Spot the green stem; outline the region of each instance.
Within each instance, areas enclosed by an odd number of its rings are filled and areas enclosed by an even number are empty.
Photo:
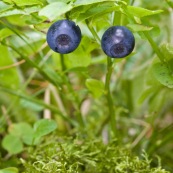
[[[164,63],[165,61],[164,55],[162,53],[159,49],[157,45],[149,34],[148,32],[143,32],[143,33],[149,42],[151,46],[157,55],[160,60],[160,61]]]
[[[83,117],[80,110],[80,101],[76,93],[75,93],[71,83],[68,78],[68,81],[66,83],[68,89],[70,93],[72,93],[74,99],[74,103],[72,100],[73,103],[72,103],[75,110],[76,110],[76,114],[77,120],[81,127],[84,127],[85,125]]]
[[[107,57],[107,70],[105,82],[105,91],[108,105],[109,113],[109,117],[111,128],[111,134],[114,138],[116,135],[116,126],[115,111],[113,102],[110,89],[110,85],[111,77],[113,70],[113,63],[110,57]],[[90,31],[96,40],[100,43],[101,41],[98,35],[94,29],[94,28],[90,26],[88,21],[86,19],[86,23]]]
[[[80,99],[79,99],[77,94],[75,93],[69,78],[68,75],[68,73],[66,73],[67,80],[64,81],[66,81],[66,85],[70,93],[72,93],[73,97],[75,101],[71,103],[73,104],[73,106],[76,111],[76,114],[77,120],[81,127],[84,127],[85,123],[84,122],[83,117],[80,110]],[[64,60],[64,55],[62,54],[60,55],[61,63],[62,71],[64,72],[66,70],[66,66]]]
[[[107,102],[109,110],[110,123],[111,127],[111,132],[112,132],[111,134],[114,138],[116,135],[116,126],[115,111],[113,102],[110,89],[111,77],[113,70],[113,63],[110,57],[107,57],[107,70],[105,84],[105,89],[107,100]]]
[[[66,66],[64,61],[64,57],[63,54],[60,54],[61,67],[62,71],[65,71],[66,70]]]

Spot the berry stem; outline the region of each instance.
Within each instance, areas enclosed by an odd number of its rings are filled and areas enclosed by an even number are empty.
[[[110,89],[110,83],[111,77],[113,70],[113,62],[110,57],[107,57],[107,70],[105,82],[105,91],[107,99],[109,111],[110,122],[111,128],[111,134],[114,138],[116,135],[116,126],[115,111],[113,102]]]
[[[61,67],[62,71],[65,71],[66,70],[66,66],[64,61],[64,57],[63,54],[60,54]]]
[[[109,57],[107,57],[107,70],[105,82],[105,90],[107,101],[109,112],[109,119],[111,127],[111,136],[114,137],[116,136],[116,126],[115,111],[112,98],[110,88],[110,83],[111,77],[113,70],[113,62],[111,58]],[[94,28],[90,26],[88,21],[86,19],[86,23],[90,31],[95,39],[100,43],[101,43],[101,39],[99,37],[97,33],[94,29]]]
[[[75,101],[73,102],[72,103],[73,106],[75,110],[75,114],[77,119],[77,121],[81,127],[85,127],[83,126],[85,125],[83,117],[80,110],[80,100],[77,94],[75,93],[70,80],[69,77],[68,73],[66,73],[66,79],[64,80],[66,83],[66,85],[68,89],[69,93],[71,93],[72,94]],[[61,67],[63,72],[66,70],[66,66],[64,60],[64,55],[62,54],[60,54],[61,63]]]

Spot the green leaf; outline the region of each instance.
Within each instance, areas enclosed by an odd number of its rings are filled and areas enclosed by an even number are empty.
[[[152,87],[151,87],[145,90],[144,91],[139,98],[138,101],[139,104],[142,104],[146,99],[157,91],[155,86],[154,86]]]
[[[45,16],[51,20],[55,20],[58,16],[59,17],[63,14],[71,10],[72,8],[72,4],[67,4],[63,2],[56,2],[52,3],[46,6],[42,9],[40,10],[39,15],[41,16]]]
[[[8,37],[14,34],[11,30],[7,28],[4,28],[0,30],[0,39],[1,41],[7,37]]]
[[[9,132],[10,134],[19,138],[26,144],[29,145],[35,144],[39,141],[34,141],[34,132],[33,128],[27,123],[23,122],[22,123],[14,124],[11,125],[9,129]]]
[[[40,5],[44,4],[40,1],[42,0],[2,0],[5,2],[10,4],[14,4],[18,6],[28,6],[36,5]]]
[[[58,2],[61,2],[68,3],[76,0],[58,0]],[[52,3],[57,2],[57,0],[47,0],[48,3]]]
[[[19,137],[19,138],[28,133],[31,133],[33,130],[31,126],[27,123],[23,122],[19,123],[18,123],[10,125],[9,129],[9,133],[14,136]],[[26,130],[23,130],[24,129]]]
[[[16,136],[16,137],[21,139],[23,142],[24,143],[28,145],[30,145],[37,144],[39,140],[40,139],[34,140],[35,135],[34,137],[34,132],[33,128],[27,123],[23,122],[22,123],[12,124],[9,129],[9,133],[14,136]]]
[[[167,4],[172,8],[173,8],[173,2],[170,0],[166,0]]]
[[[92,94],[95,98],[99,98],[104,92],[104,83],[101,81],[94,79],[87,79],[86,81],[86,85],[88,89]]]
[[[83,5],[87,5],[97,3],[108,2],[113,1],[115,0],[75,0],[77,1],[73,4],[76,6]]]
[[[69,54],[65,55],[64,56],[65,63],[67,67],[67,68],[71,69],[70,68],[82,67],[86,67],[90,65],[91,61],[91,56],[90,52],[94,49],[96,48],[96,44],[91,41],[91,39],[86,38],[88,37],[83,37],[81,42],[78,48],[73,52]],[[85,46],[85,50],[83,49]],[[86,46],[87,44],[87,48]]]
[[[21,140],[17,137],[13,135],[9,134],[7,135],[3,138],[2,143],[3,148],[7,150],[10,154],[17,154],[21,152],[22,152],[23,148],[23,145]]]
[[[140,18],[143,17],[153,15],[158,14],[164,11],[162,10],[156,10],[154,11],[139,7],[133,6],[127,6],[127,8],[128,12],[132,15]]]
[[[20,75],[18,69],[16,67],[10,68],[8,68],[4,69],[4,67],[8,67],[8,66],[10,67],[10,65],[14,64],[14,60],[11,57],[7,47],[0,45],[0,51],[3,56],[1,57],[0,64],[0,69],[1,67],[0,74],[0,84],[7,87],[16,89],[17,88],[20,86]]]
[[[71,53],[71,55],[66,55],[64,58],[66,59],[66,63],[68,68],[82,67],[86,67],[90,64],[91,60],[91,57],[87,54],[83,53],[85,52],[79,52],[81,53],[77,54],[78,51],[74,52],[76,53]]]
[[[53,120],[45,119],[43,119],[38,121],[34,124],[34,128],[35,138],[38,138],[46,135],[53,131],[57,128],[57,123]]]
[[[167,64],[163,63],[157,63],[153,65],[152,68],[153,73],[155,78],[163,85],[168,87],[169,88],[173,88],[173,77],[171,73],[169,68],[168,68]]]
[[[146,26],[137,24],[129,24],[127,25],[132,31],[136,32],[143,31],[148,31],[153,29],[153,27]]]
[[[59,74],[53,69],[49,66],[44,66],[44,69],[43,69],[45,73],[49,76],[51,77],[49,78],[52,78],[56,83],[61,84],[64,82],[62,76]]]
[[[160,33],[160,28],[157,26],[150,26],[153,28],[150,30],[148,30],[149,35],[153,38],[158,36]],[[144,33],[139,31],[139,35],[140,35],[142,39],[146,39],[145,35],[143,34]],[[146,31],[147,31],[147,30],[146,29]]]
[[[164,43],[161,47],[161,51],[164,55],[164,56],[166,59],[168,61],[173,59],[173,46],[167,43],[165,45]]]
[[[1,168],[0,173],[18,173],[19,172],[17,168],[13,167],[7,167],[9,168],[2,169]]]
[[[33,102],[23,99],[21,99],[20,103],[22,106],[24,108],[36,111],[41,111],[45,108],[44,107]]]
[[[12,8],[12,5],[9,5],[1,1],[0,2],[0,13],[7,10]]]
[[[115,11],[120,9],[120,7],[118,6],[116,6],[112,3],[114,2],[108,2],[110,3],[105,3],[99,4],[101,3],[92,6],[92,7],[80,14],[77,20],[80,21],[87,19],[91,17],[93,17],[97,15],[99,16],[109,12]]]
[[[18,14],[29,15],[31,13],[37,12],[41,10],[39,9],[42,7],[38,6],[30,6],[32,7],[28,7],[22,10],[23,9],[18,9],[14,8],[9,10],[3,11],[5,12],[0,13],[0,17],[2,17],[14,15]]]

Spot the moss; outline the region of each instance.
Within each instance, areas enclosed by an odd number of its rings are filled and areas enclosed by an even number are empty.
[[[138,157],[133,155],[130,150],[124,147],[119,147],[116,140],[115,140],[105,145],[101,140],[97,139],[80,139],[76,138],[76,139],[60,137],[59,138],[50,140],[50,138],[46,140],[39,146],[30,148],[28,151],[29,156],[26,160],[22,160],[23,166],[24,164],[24,169],[23,173],[84,173],[143,173],[170,173],[164,170],[159,167],[153,169],[150,164],[151,162],[148,157],[144,152],[142,155],[142,160]]]

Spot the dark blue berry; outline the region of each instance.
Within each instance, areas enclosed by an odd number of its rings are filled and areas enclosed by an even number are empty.
[[[103,35],[101,40],[101,44],[102,48],[106,55],[113,58],[122,58],[128,55],[133,51],[135,43],[135,40],[133,35],[131,31],[125,27],[123,26],[113,26],[109,28],[108,28]]]
[[[79,26],[76,25],[75,22],[68,20],[64,19],[66,20],[60,20],[52,24],[49,29],[47,33],[47,42],[50,48],[54,51],[62,54],[66,54],[71,52],[75,50],[78,46],[81,40],[81,31],[79,27]]]

